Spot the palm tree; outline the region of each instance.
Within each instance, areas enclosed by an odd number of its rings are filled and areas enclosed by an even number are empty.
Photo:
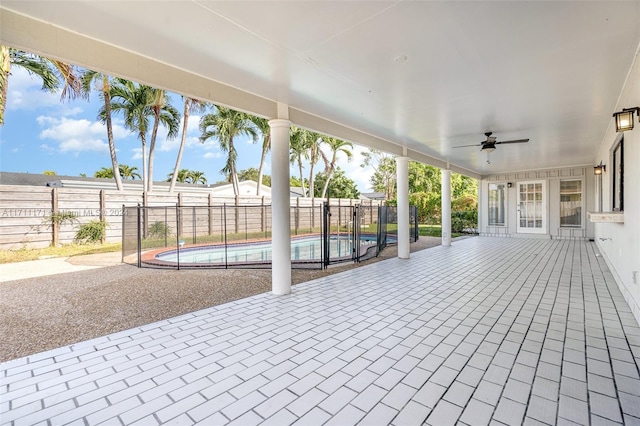
[[[112,122],[110,85],[109,76],[94,71],[88,70],[82,75],[82,81],[83,89],[89,94],[91,90],[91,85],[93,81],[96,81],[100,95],[104,102],[104,115],[102,116],[99,114],[98,118],[104,123],[106,124],[107,130],[108,142],[112,165],[112,170],[119,170],[113,134]],[[115,179],[117,190],[122,190],[122,183],[120,174],[116,174],[112,177]]]
[[[312,132],[309,132],[309,139],[308,143],[309,147],[309,164],[310,168],[309,175],[309,196],[314,198],[314,182],[315,184],[314,168],[320,157],[320,148],[324,140],[320,134]]]
[[[153,113],[154,120],[153,125],[149,150],[148,167],[148,175],[147,190],[151,193],[153,186],[153,167],[156,141],[159,124],[163,124],[168,130],[167,139],[173,139],[178,133],[180,119],[180,115],[176,108],[170,105],[168,93],[164,90],[146,86],[151,98],[151,103],[150,107]]]
[[[201,171],[191,170],[193,171],[189,171],[188,176],[190,183],[197,184],[206,184],[207,180],[205,176],[205,173]]]
[[[271,146],[271,130],[269,125],[268,120],[260,117],[253,116],[250,118],[256,127],[261,133],[263,138],[262,151],[260,163],[258,171],[257,190],[256,195],[260,196],[261,192],[261,188],[264,174],[264,167],[266,159],[266,156]]]
[[[102,168],[94,173],[94,177],[97,178],[101,178],[110,179],[114,177],[113,169],[112,168],[102,167]]]
[[[298,164],[299,173],[303,196],[306,196],[307,192],[306,193],[303,173],[303,163],[304,159],[308,158],[309,148],[309,132],[306,130],[295,126],[291,126],[290,135],[290,164]]]
[[[173,173],[173,172],[168,174],[167,181],[170,182],[176,181],[177,182],[184,183],[188,181],[190,170],[186,169],[181,169],[177,173]]]
[[[336,138],[331,137],[326,138],[325,143],[329,146],[331,151],[330,158],[322,151],[320,151],[325,165],[325,171],[324,171],[326,178],[321,197],[325,198],[326,194],[332,175],[335,170],[338,153],[343,152],[347,157],[348,161],[350,161],[352,157],[352,153],[350,149],[354,149],[351,142],[346,142]]]
[[[216,106],[214,113],[204,115],[201,119],[199,126],[201,134],[200,141],[204,143],[207,139],[215,138],[219,141],[221,149],[227,153],[227,161],[221,172],[229,177],[233,185],[235,196],[239,195],[239,185],[236,168],[237,152],[234,143],[234,139],[239,136],[250,136],[254,142],[257,141],[258,135],[257,129],[247,114],[224,107]]]
[[[4,124],[4,115],[6,104],[8,89],[8,79],[10,75],[12,66],[17,66],[23,68],[29,72],[29,74],[38,76],[42,81],[42,89],[47,91],[54,92],[59,89],[62,82],[61,100],[66,98],[70,99],[74,99],[78,96],[84,96],[81,82],[78,76],[76,68],[63,62],[24,52],[4,45],[0,45],[0,126]]]
[[[150,107],[151,101],[150,86],[138,85],[126,79],[116,78],[113,82],[111,89],[111,110],[116,113],[122,113],[124,116],[125,127],[131,131],[136,133],[140,139],[142,148],[142,174],[143,192],[147,190],[148,173],[146,167],[146,137],[149,126],[149,117],[154,115]],[[99,117],[106,117],[106,110],[103,106],[99,113]]]
[[[140,175],[137,171],[137,167],[131,167],[125,164],[119,164],[119,176],[123,179],[129,179],[135,180],[136,177],[140,179]],[[113,168],[102,167],[102,168],[94,173],[94,178],[106,178],[110,179],[114,177]]]
[[[120,164],[119,167],[119,173],[122,178],[126,180],[128,179],[135,180],[136,178],[140,179],[141,177],[139,173],[138,172],[138,168],[134,166],[132,167],[125,164]]]
[[[179,170],[186,141],[186,137],[188,128],[188,121],[191,110],[196,113],[204,112],[207,104],[203,101],[187,97],[184,97],[183,122],[183,127],[181,140],[174,170]],[[179,175],[171,173],[172,177],[169,191],[173,192],[175,188],[176,180]]]

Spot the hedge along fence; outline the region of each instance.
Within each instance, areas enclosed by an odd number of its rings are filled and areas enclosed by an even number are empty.
[[[0,185],[0,249],[38,248],[47,246],[72,243],[80,226],[96,220],[107,222],[104,242],[122,242],[123,206],[145,205],[150,206],[195,206],[199,207],[227,205],[269,205],[271,201],[270,197],[247,196],[237,197],[214,197],[211,193],[203,192],[149,193],[144,201],[142,192],[109,190],[68,188],[55,188],[40,186],[8,185]],[[330,199],[331,205],[348,206],[359,204],[377,206],[380,202],[368,200]],[[325,199],[291,198],[291,206],[320,206]],[[235,209],[234,222],[239,228],[244,220],[242,209]],[[264,214],[259,220],[270,227],[271,218],[269,214]],[[319,216],[307,219],[317,223],[322,220]],[[214,219],[199,216],[198,221],[210,221]],[[189,221],[186,217],[182,224],[189,227]]]

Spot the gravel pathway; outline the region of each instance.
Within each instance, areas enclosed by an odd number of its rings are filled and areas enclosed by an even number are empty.
[[[121,264],[82,271],[4,282],[0,283],[0,362],[33,354],[217,305],[271,290],[271,270],[169,270],[139,269],[133,266]],[[369,264],[397,256],[397,249],[392,246],[385,249],[379,257],[359,264],[346,264],[323,270],[292,270],[292,282],[296,284]],[[412,252],[439,245],[442,239],[431,237],[422,237],[410,246]],[[82,264],[82,258],[74,258],[73,264]],[[90,258],[86,263],[96,263],[96,258]]]

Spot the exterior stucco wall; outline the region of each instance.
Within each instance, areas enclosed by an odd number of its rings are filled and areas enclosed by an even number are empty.
[[[631,131],[624,132],[624,223],[595,223],[595,240],[601,252],[636,318],[640,323],[640,123],[636,114],[634,118],[635,128]],[[606,171],[603,175],[603,197],[604,211],[610,211],[612,206],[612,184],[613,171],[612,150],[619,141],[621,134],[615,132],[615,127],[612,119],[611,124],[607,130],[596,158],[593,163],[597,165],[600,161],[607,166]],[[615,111],[620,111],[624,108],[640,106],[640,60],[636,57],[636,62],[629,76],[624,90]]]
[[[595,203],[595,185],[596,181],[591,166],[516,172],[484,176],[479,185],[479,223],[480,235],[491,236],[540,238],[594,238],[594,224],[588,221],[586,212],[594,209]],[[533,181],[542,181],[546,192],[545,218],[546,222],[546,234],[534,234],[518,233],[517,227],[518,189],[518,182]],[[582,199],[581,226],[577,228],[561,227],[560,222],[560,180],[582,180]],[[505,226],[488,226],[488,189],[490,183],[511,183],[512,187],[507,189],[506,200],[506,221]]]

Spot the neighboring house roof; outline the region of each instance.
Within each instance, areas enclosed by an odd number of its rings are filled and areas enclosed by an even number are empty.
[[[257,182],[252,180],[239,181],[239,195],[243,195],[256,196],[256,192]],[[232,195],[230,196],[234,196],[233,186],[231,183],[224,183],[220,184],[209,185],[211,190],[214,194]],[[261,187],[261,196],[271,196],[271,188],[263,184]]]
[[[385,200],[386,196],[385,193],[381,192],[372,192],[370,193],[361,193],[360,195],[360,199],[381,200]]]
[[[0,172],[0,185],[17,185],[80,188],[103,189],[115,189],[115,181],[110,178],[100,178],[76,176],[35,174],[30,173],[8,172]],[[214,194],[225,195],[233,195],[233,187],[231,183],[222,182],[214,184],[206,185],[182,183],[177,183],[176,187],[199,192],[204,191],[210,191]],[[250,195],[255,196],[257,182],[250,180],[240,181],[240,195]],[[141,190],[142,180],[122,180],[125,189]],[[290,197],[304,197],[303,192],[301,187],[290,187]],[[168,190],[170,183],[161,181],[159,182],[154,182],[154,189]],[[261,195],[271,197],[271,188],[263,184],[262,186]]]
[[[305,195],[301,187],[290,187],[290,195],[294,197],[304,197]]]
[[[48,183],[61,180],[73,181],[73,180],[97,182],[113,182],[112,179],[93,178],[77,176],[50,175],[26,173],[10,172],[0,172],[0,184],[7,185],[19,185],[42,186],[47,186]]]
[[[21,185],[40,186],[63,187],[76,187],[106,189],[115,189],[115,181],[110,178],[100,178],[76,176],[34,174],[30,173],[8,172],[0,172],[0,184],[5,185]],[[205,185],[197,185],[185,183],[177,183],[176,187],[201,190],[209,188]],[[142,185],[142,180],[123,180],[123,186],[136,189]],[[170,182],[159,181],[154,183],[154,187],[159,187],[168,190]]]

